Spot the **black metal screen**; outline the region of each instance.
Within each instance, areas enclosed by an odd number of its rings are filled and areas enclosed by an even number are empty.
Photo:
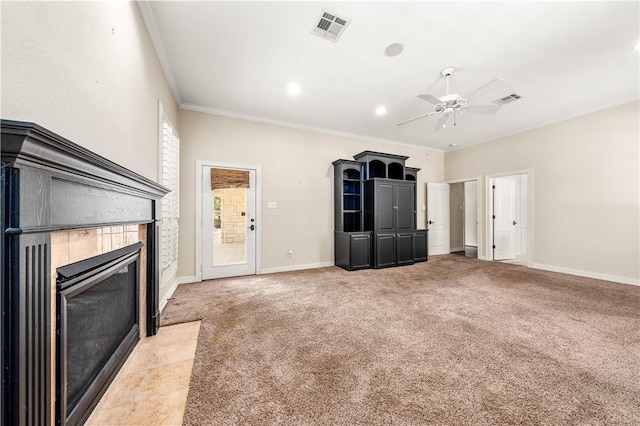
[[[80,424],[87,418],[139,339],[138,311],[139,303],[139,273],[138,268],[140,243],[58,269],[58,306],[57,409],[61,426]]]
[[[101,371],[124,339],[136,323],[135,317],[137,300],[136,289],[136,263],[123,267],[114,274],[67,301],[67,410],[72,409]]]

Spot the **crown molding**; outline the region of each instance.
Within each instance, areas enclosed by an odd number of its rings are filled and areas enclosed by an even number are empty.
[[[139,0],[137,3],[146,26],[148,32],[155,49],[158,58],[162,67],[167,81],[175,101],[179,106],[182,102],[172,70],[165,50],[163,45],[161,36],[154,17],[149,0]]]
[[[434,152],[445,152],[445,150],[397,141],[373,137],[323,128],[311,126],[264,117],[240,113],[233,111],[224,110],[212,108],[195,104],[184,103],[179,106],[179,109],[196,112],[255,122],[289,128],[310,131],[338,136],[358,139],[391,144],[423,149]]]

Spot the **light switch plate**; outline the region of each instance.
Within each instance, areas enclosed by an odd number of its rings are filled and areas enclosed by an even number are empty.
[[[268,202],[267,207],[268,208],[273,209],[277,208],[277,203],[275,202]]]

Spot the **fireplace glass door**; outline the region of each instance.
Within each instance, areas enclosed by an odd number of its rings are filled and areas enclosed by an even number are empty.
[[[139,287],[139,243],[135,245],[58,269],[59,275],[63,278],[58,280],[57,326],[58,330],[57,349],[57,400],[60,425],[81,424],[87,418],[139,339],[138,309]],[[81,270],[88,269],[74,276],[73,268]],[[64,274],[72,270],[70,278],[64,280]],[[126,252],[136,249],[132,254]]]

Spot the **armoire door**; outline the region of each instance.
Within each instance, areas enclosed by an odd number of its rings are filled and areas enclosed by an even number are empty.
[[[395,185],[387,182],[377,182],[375,190],[375,212],[376,218],[375,223],[377,232],[391,232],[395,230],[395,219],[396,215],[395,202]]]
[[[415,204],[414,200],[415,196],[415,185],[412,183],[397,183],[395,186],[395,202],[394,202],[396,214],[396,230],[399,232],[412,232],[415,228],[414,217],[415,219]]]
[[[399,233],[396,237],[396,263],[399,265],[403,265],[410,264],[414,263],[414,233]]]
[[[375,268],[382,268],[396,265],[396,238],[395,234],[380,234],[375,236]]]

